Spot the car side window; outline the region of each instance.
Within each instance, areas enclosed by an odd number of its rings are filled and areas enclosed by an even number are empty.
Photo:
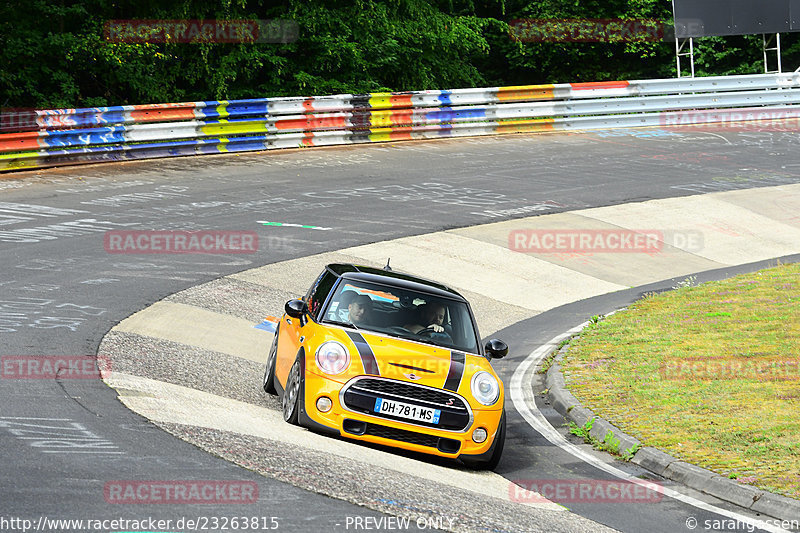
[[[336,292],[328,308],[328,314],[327,319],[338,322],[349,322],[349,305],[358,297],[358,293],[351,284],[343,283]]]
[[[305,298],[310,313],[315,320],[320,319],[319,315],[327,297],[335,283],[337,279],[336,275],[326,269],[319,277],[313,286],[309,290]]]

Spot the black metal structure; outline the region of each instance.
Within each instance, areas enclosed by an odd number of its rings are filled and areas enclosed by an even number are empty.
[[[800,0],[673,0],[673,8],[676,38],[697,38],[709,36],[721,36],[780,33],[800,31]]]
[[[762,44],[765,72],[781,72],[781,60],[780,33],[800,31],[800,0],[672,0],[676,46],[677,77],[681,77],[681,57],[688,57],[690,61],[691,75],[694,76],[694,52],[693,39],[702,37],[762,34]],[[777,68],[772,70],[768,68],[767,52],[774,52],[777,60]]]

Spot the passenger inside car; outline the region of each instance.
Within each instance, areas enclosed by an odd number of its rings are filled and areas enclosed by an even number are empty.
[[[349,322],[357,326],[370,324],[372,315],[372,301],[368,295],[359,295],[348,305],[349,316],[348,318]]]
[[[455,306],[451,307],[448,302],[410,291],[394,290],[389,287],[357,284],[347,282],[336,289],[325,312],[326,320],[345,326],[352,325],[357,328],[372,332],[386,334],[423,342],[474,352],[476,348],[471,340],[474,336],[471,319],[466,308]]]
[[[330,307],[328,319],[340,322],[349,322],[349,305],[357,298],[358,294],[355,290],[344,290],[339,296],[338,301],[334,301]]]

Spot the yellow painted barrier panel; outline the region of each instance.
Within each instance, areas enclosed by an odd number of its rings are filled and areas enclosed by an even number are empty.
[[[253,133],[262,133],[267,130],[266,120],[250,121],[242,121],[230,122],[223,120],[218,123],[212,124],[207,124],[199,127],[200,132],[208,136],[219,135],[231,135]]]
[[[554,99],[553,91],[555,86],[551,84],[544,85],[514,86],[497,88],[497,99],[503,102],[516,101],[545,100],[550,100]]]

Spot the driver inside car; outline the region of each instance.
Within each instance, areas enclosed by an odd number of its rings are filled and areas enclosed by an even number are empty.
[[[421,324],[409,324],[404,326],[404,328],[416,334],[426,329],[430,329],[434,332],[439,333],[445,332],[443,326],[446,314],[445,306],[437,301],[420,306],[420,319]]]

